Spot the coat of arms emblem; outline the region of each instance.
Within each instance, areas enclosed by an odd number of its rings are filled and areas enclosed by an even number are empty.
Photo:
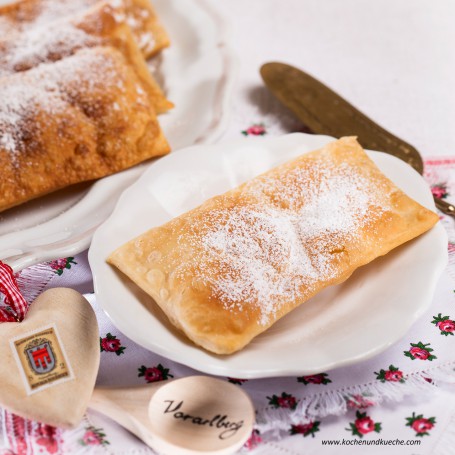
[[[22,334],[10,340],[10,344],[19,369],[23,378],[25,387],[28,394],[34,393],[62,382],[74,379],[73,373],[63,348],[62,342],[58,334],[56,323],[47,326],[38,328],[25,334]]]
[[[52,348],[52,344],[49,340],[45,338],[34,340],[25,347],[24,352],[26,355],[29,362],[31,369],[37,374],[43,374],[47,373],[51,371],[55,368],[56,363],[56,359],[55,354]]]

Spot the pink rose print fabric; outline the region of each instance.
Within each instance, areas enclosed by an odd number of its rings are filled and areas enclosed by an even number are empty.
[[[419,437],[428,436],[430,435],[430,431],[432,430],[436,423],[436,417],[425,418],[422,414],[417,415],[413,412],[411,417],[406,418],[406,425],[412,428],[415,432],[415,436]]]
[[[442,183],[438,183],[431,185],[431,191],[432,193],[436,198],[445,199],[449,196],[449,193],[447,187],[447,183],[443,182]]]
[[[410,343],[411,347],[408,351],[404,351],[404,355],[412,360],[416,359],[426,361],[432,361],[437,358],[434,354],[430,354],[435,350],[430,347],[431,343],[424,344],[421,342],[416,343]]]
[[[440,334],[445,336],[454,335],[455,327],[455,323],[448,315],[443,317],[441,313],[437,314],[439,315],[433,317],[432,323],[436,325],[436,327],[440,330]]]
[[[139,373],[138,372],[138,377],[143,377],[146,382],[149,383],[161,381],[166,380],[170,377],[173,377],[173,375],[169,373],[169,369],[164,367],[160,363],[156,366],[152,367],[147,367],[143,365],[138,369]]]
[[[376,376],[377,379],[384,383],[387,382],[398,382],[403,383],[405,382],[405,378],[403,377],[403,373],[399,368],[395,367],[391,364],[387,370],[381,369],[378,374],[378,372],[375,372]]]
[[[271,406],[277,409],[280,408],[295,410],[296,407],[298,402],[294,396],[285,392],[281,392],[283,393],[280,396],[276,395],[272,395],[271,397],[267,397]]]
[[[373,432],[380,433],[381,431],[381,423],[372,421],[372,418],[367,415],[367,413],[362,413],[358,410],[356,413],[356,420],[350,423],[350,428],[346,428],[346,430],[351,432],[353,436],[354,435],[362,438],[369,433]]]
[[[262,136],[266,134],[266,130],[264,124],[260,123],[256,124],[253,124],[249,127],[241,132],[245,136]]]
[[[108,332],[105,337],[100,339],[100,348],[101,352],[112,352],[119,356],[124,353],[126,347],[122,346],[120,339]]]
[[[323,373],[319,374],[305,376],[297,377],[297,381],[303,383],[304,385],[313,384],[319,384],[326,385],[332,382],[328,377],[328,373]]]
[[[304,437],[310,436],[314,437],[316,432],[320,431],[319,428],[321,422],[319,421],[310,421],[309,423],[301,424],[291,425],[291,428],[289,430],[290,435],[301,435]]]
[[[84,446],[105,446],[111,444],[105,439],[106,435],[102,429],[93,427],[94,426],[87,426],[84,434],[79,443]]]
[[[54,270],[57,275],[61,276],[64,272],[66,270],[67,270],[71,269],[72,265],[76,265],[78,263],[74,261],[74,257],[67,257],[69,258],[64,258],[56,260],[49,262],[49,266]]]

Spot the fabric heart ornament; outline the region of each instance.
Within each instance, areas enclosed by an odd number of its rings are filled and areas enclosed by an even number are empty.
[[[76,291],[66,288],[56,288],[45,291],[32,304],[21,322],[0,322],[0,356],[2,360],[0,370],[0,405],[19,416],[55,426],[69,428],[78,424],[84,415],[94,387],[99,365],[100,355],[98,326],[94,312],[87,300]],[[17,306],[11,305],[16,311]]]

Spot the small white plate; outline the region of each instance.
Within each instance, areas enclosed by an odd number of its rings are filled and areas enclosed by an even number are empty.
[[[229,356],[213,355],[191,344],[172,327],[151,299],[128,279],[105,262],[106,257],[115,249],[132,238],[198,205],[210,197],[223,192],[287,160],[326,144],[332,138],[297,133],[275,138],[246,138],[238,142],[190,147],[170,155],[153,164],[139,180],[123,193],[112,215],[95,233],[89,255],[98,301],[117,327],[132,340],[146,348],[170,359],[210,374],[244,378],[254,378],[317,373],[366,359],[382,351],[402,337],[413,323],[430,304],[437,281],[447,262],[447,235],[440,224],[422,236],[360,269],[346,283],[328,288],[283,318],[239,352]],[[369,152],[371,157],[383,172],[409,195],[428,208],[435,210],[430,190],[420,175],[402,161],[380,152]]]
[[[154,0],[153,4],[159,16],[169,33],[172,44],[170,48],[163,51],[150,65],[152,71],[163,85],[168,98],[174,102],[176,107],[158,118],[173,150],[198,143],[214,141],[224,129],[227,121],[228,103],[236,69],[236,62],[227,45],[225,23],[201,0]],[[93,184],[82,184],[27,203],[0,214],[0,259],[6,261],[16,270],[47,260],[73,255],[86,249],[89,245],[94,231],[111,213],[120,194],[139,177],[150,164],[149,162],[100,180]],[[10,3],[0,0],[0,4]]]

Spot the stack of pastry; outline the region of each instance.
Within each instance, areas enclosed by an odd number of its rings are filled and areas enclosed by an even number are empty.
[[[149,0],[23,0],[0,8],[0,121],[0,211],[73,184],[102,177],[127,168],[147,159],[169,153],[169,146],[157,121],[157,115],[165,112],[172,107],[148,69],[145,59],[153,56],[170,44],[166,32],[160,24]]]

